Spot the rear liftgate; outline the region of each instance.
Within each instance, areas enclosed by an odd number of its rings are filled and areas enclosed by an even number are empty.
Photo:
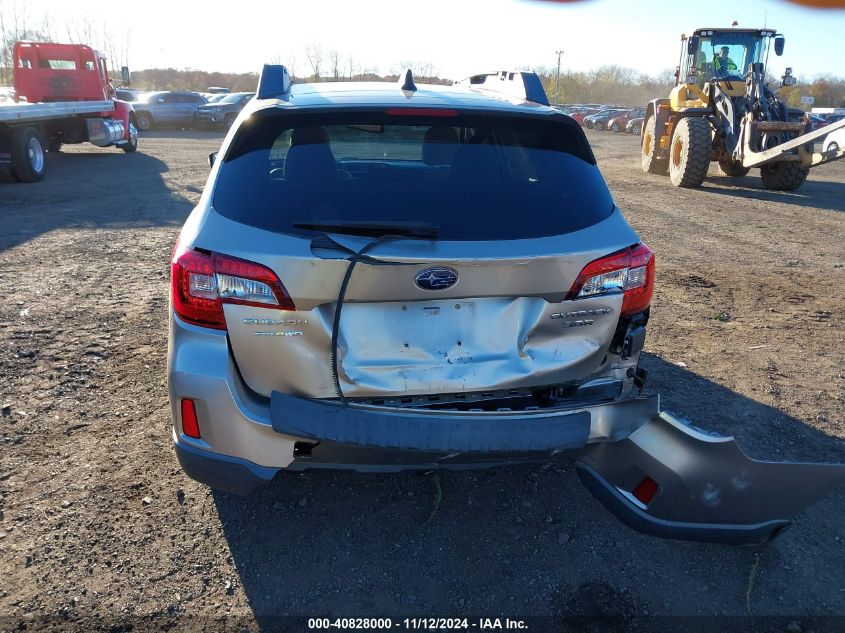
[[[845,480],[845,465],[756,461],[748,457],[732,438],[708,433],[664,411],[656,414],[629,433],[589,445],[578,454],[576,466],[580,477],[589,490],[621,520],[635,530],[665,538],[743,544],[763,543],[773,538],[791,523],[792,518]]]

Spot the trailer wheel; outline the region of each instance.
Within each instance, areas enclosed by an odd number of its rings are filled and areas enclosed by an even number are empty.
[[[742,177],[748,174],[751,168],[741,166],[741,163],[731,160],[720,160],[719,165],[720,169],[725,176],[732,177]]]
[[[654,116],[651,116],[646,123],[644,130],[641,146],[641,162],[643,171],[648,173],[657,174],[666,174],[668,167],[668,160],[665,158],[658,157],[659,141],[656,135],[656,121]]]
[[[784,191],[792,191],[800,187],[806,179],[809,173],[809,168],[793,162],[779,162],[777,163],[764,165],[760,168],[762,183],[764,188],[769,190]]]
[[[142,112],[136,114],[137,124],[140,131],[146,131],[152,129],[153,125],[153,116],[146,112]]]
[[[677,187],[693,188],[701,185],[706,177],[710,161],[712,146],[711,127],[705,119],[696,117],[686,117],[681,119],[675,129],[670,146],[669,173],[672,184]]]
[[[11,147],[12,151],[12,162],[14,175],[22,182],[36,182],[42,180],[46,173],[46,155],[43,141],[35,128],[31,127],[22,127],[13,130]]]

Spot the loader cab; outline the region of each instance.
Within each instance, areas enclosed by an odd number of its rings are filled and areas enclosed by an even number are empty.
[[[775,39],[777,55],[783,52],[783,36],[778,36],[775,30],[759,29],[735,29],[697,29],[690,37],[684,38],[678,78],[678,83],[695,84],[702,90],[706,83],[713,80],[726,83],[743,81],[752,64],[761,63],[765,69],[771,41]]]

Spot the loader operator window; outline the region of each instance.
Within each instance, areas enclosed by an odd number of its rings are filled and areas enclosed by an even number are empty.
[[[701,37],[696,63],[699,73],[699,82],[702,87],[704,82],[713,79],[724,79],[741,80],[749,70],[751,64],[762,60],[765,53],[765,39],[754,33],[737,33],[720,33],[711,37]]]

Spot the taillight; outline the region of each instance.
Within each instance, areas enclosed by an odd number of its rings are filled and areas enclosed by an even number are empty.
[[[222,304],[228,303],[289,310],[295,310],[293,302],[281,282],[273,271],[263,265],[216,253],[206,254],[177,245],[172,259],[171,270],[171,292],[174,311],[181,319],[194,324],[216,329],[226,329]]]
[[[625,316],[641,312],[649,306],[654,286],[655,261],[653,252],[644,242],[590,262],[579,274],[568,294],[566,299],[573,299],[601,295],[616,289],[624,292],[621,314]]]

